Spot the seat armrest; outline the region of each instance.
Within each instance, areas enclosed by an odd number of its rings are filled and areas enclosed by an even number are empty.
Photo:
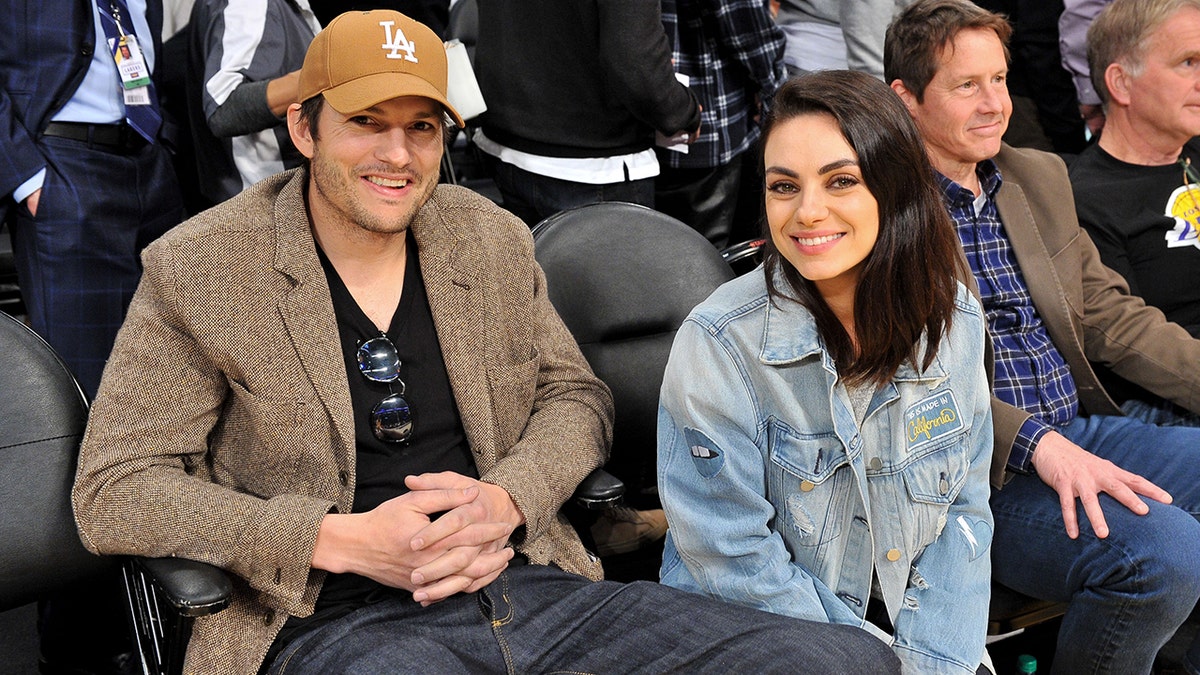
[[[191,617],[204,616],[218,612],[228,606],[232,590],[232,584],[227,574],[219,568],[202,562],[179,558],[152,558],[134,557],[129,559],[134,568],[144,573],[165,600],[182,616]]]
[[[623,482],[603,469],[598,468],[594,470],[579,484],[573,496],[575,504],[586,510],[601,510],[609,508],[618,504],[625,494],[625,486]]]

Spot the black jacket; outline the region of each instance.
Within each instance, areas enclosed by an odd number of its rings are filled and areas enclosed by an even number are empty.
[[[516,150],[553,157],[603,157],[632,153],[652,147],[655,129],[669,135],[694,130],[699,126],[699,107],[691,93],[674,78],[670,48],[661,22],[659,3],[642,0],[480,0],[475,67],[488,110],[482,119],[482,128],[490,139]]]

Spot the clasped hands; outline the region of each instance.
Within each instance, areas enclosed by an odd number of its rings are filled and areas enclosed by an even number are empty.
[[[426,606],[460,592],[476,592],[497,578],[515,553],[507,544],[511,534],[525,519],[505,489],[451,472],[411,475],[404,480],[410,491],[363,513],[327,514],[322,521],[313,556],[313,567],[336,573],[355,573],[391,587],[412,591],[414,600]]]

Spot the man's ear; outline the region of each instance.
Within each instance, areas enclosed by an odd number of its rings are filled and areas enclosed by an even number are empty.
[[[1120,63],[1112,63],[1104,70],[1104,81],[1108,90],[1110,102],[1127,107],[1130,103],[1133,76],[1127,68]]]
[[[891,82],[890,86],[894,92],[898,95],[908,111],[911,117],[915,117],[916,108],[918,104],[917,98],[904,84],[900,79],[896,79]]]
[[[309,122],[301,118],[300,111],[300,103],[291,103],[286,111],[289,134],[293,143],[303,156],[312,160],[314,143],[311,133]]]

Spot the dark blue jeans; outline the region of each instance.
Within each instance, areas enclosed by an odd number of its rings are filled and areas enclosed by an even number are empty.
[[[1061,430],[1064,436],[1082,447],[1154,482],[1172,495],[1174,503],[1166,505],[1144,498],[1151,512],[1140,517],[1104,494],[1099,498],[1111,534],[1098,540],[1077,500],[1080,536],[1073,541],[1066,536],[1057,494],[1036,476],[1016,476],[990,499],[996,524],[993,545],[993,578],[1008,586],[1031,596],[1070,603],[1059,633],[1053,673],[1108,673],[1126,675],[1149,673],[1156,654],[1194,609],[1200,596],[1200,441],[1200,428],[1160,427],[1126,417],[1080,417]],[[1194,642],[1188,655],[1190,672],[1200,673],[1200,643]]]
[[[272,675],[351,673],[511,673],[753,673],[864,674],[900,672],[897,659],[883,642],[854,627],[802,621],[722,602],[648,582],[593,582],[546,565],[513,566],[480,593],[455,596],[424,609],[402,594],[362,608],[297,639],[280,654],[268,671]]]

